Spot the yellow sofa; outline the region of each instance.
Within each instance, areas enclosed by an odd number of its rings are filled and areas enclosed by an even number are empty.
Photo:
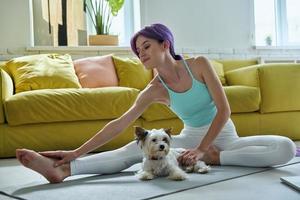
[[[37,151],[67,149],[74,149],[83,143],[110,121],[122,115],[132,104],[139,93],[140,89],[119,86],[115,87],[67,89],[49,89],[35,90],[14,94],[14,82],[12,78],[5,70],[5,63],[0,69],[0,157],[14,157],[16,148],[29,148]],[[221,75],[225,77],[224,87],[232,112],[232,118],[236,126],[239,135],[244,136],[266,134],[284,135],[294,140],[300,140],[300,64],[266,64],[258,65],[256,60],[216,60],[216,62],[223,71]],[[134,139],[133,126],[142,126],[148,129],[154,128],[173,127],[174,134],[178,134],[183,127],[182,123],[168,107],[160,104],[153,104],[133,123],[116,138],[96,151],[104,151],[117,148]]]

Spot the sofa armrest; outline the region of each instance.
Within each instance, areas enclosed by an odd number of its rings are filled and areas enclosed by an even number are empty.
[[[13,88],[14,90],[13,82],[11,78],[4,70],[0,69],[0,123],[5,123],[5,119],[4,104],[5,99],[6,99],[13,95]]]
[[[260,84],[261,96],[261,113],[279,112],[292,111],[299,111],[300,109],[300,64],[288,64],[266,64],[262,65],[258,70]]]

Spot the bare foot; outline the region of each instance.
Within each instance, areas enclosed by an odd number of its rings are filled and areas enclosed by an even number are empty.
[[[218,148],[216,146],[212,145],[211,145],[208,150],[204,155],[203,159],[202,159],[206,164],[213,165],[220,165],[220,152]]]
[[[71,165],[67,164],[54,168],[53,164],[55,160],[56,159],[49,158],[41,155],[34,151],[26,149],[17,149],[16,152],[16,156],[17,158],[20,162],[22,164],[26,167],[31,169],[39,173],[45,177],[50,183],[59,183],[63,181],[66,177],[70,176],[70,166]]]

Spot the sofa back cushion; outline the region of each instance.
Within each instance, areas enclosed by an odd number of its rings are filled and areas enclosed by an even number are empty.
[[[157,103],[153,103],[155,104],[151,104],[144,112],[141,117],[145,120],[150,122],[151,121],[163,120],[168,119],[178,118],[175,113],[173,113],[171,109],[167,106],[163,104]]]
[[[225,73],[226,81],[228,85],[242,85],[254,87],[259,87],[259,82],[258,71],[258,67],[259,69],[260,65],[252,65],[254,66],[249,66],[241,68],[236,69],[234,70],[228,71]]]
[[[13,95],[13,82],[11,78],[5,71],[0,68],[0,124],[5,122],[4,105],[5,100],[11,96]]]
[[[2,70],[7,71],[8,70],[6,66],[7,61],[0,61],[0,69],[4,69]]]
[[[119,81],[119,86],[135,88],[140,90],[144,89],[151,80],[153,78],[153,74],[152,70],[147,70],[139,60],[140,59],[134,58],[122,58],[114,56],[113,55],[113,60],[117,73],[117,74]]]
[[[222,85],[226,85],[226,81],[224,73],[223,64],[214,60],[210,60],[210,62],[216,73],[218,77],[221,82]]]
[[[233,70],[240,68],[247,67],[247,66],[256,65],[258,64],[258,60],[256,59],[252,59],[244,60],[246,59],[241,60],[237,59],[231,60],[228,59],[224,60],[216,60],[216,61],[221,63],[223,64],[223,68],[225,73],[228,71]]]
[[[77,75],[81,85],[84,88],[94,88],[101,87],[114,86],[118,86],[118,80],[115,69],[114,64],[112,60],[112,55],[105,55],[107,56],[86,57],[88,58],[78,59],[73,61],[75,69],[76,75]]]
[[[9,125],[35,124],[38,123],[61,122],[73,121],[96,120],[109,119],[113,119],[117,118],[130,108],[137,96],[139,91],[136,89],[124,87],[105,87],[101,88],[96,88],[90,89],[86,88],[76,89],[49,89],[29,91],[16,94],[5,100],[5,114]]]
[[[75,72],[71,57],[70,55],[46,54],[40,54],[38,55],[34,55],[15,58],[7,62],[6,65],[14,81],[15,91],[16,93],[25,91],[41,89],[54,88],[79,88],[81,87]]]
[[[234,85],[236,86],[226,86],[224,87],[225,93],[229,103],[230,107],[232,113],[246,113],[258,111],[260,108],[261,97],[260,96],[260,91],[258,87],[254,87],[238,85]]]
[[[261,104],[261,113],[265,113],[285,111],[299,111],[300,109],[300,64],[265,64],[258,68],[262,101]]]

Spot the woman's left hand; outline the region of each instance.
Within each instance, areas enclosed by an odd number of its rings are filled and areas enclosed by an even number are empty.
[[[181,154],[178,158],[179,159],[177,159],[180,164],[184,166],[188,166],[196,164],[197,161],[203,158],[205,152],[202,151],[197,148],[193,149],[188,149]]]

